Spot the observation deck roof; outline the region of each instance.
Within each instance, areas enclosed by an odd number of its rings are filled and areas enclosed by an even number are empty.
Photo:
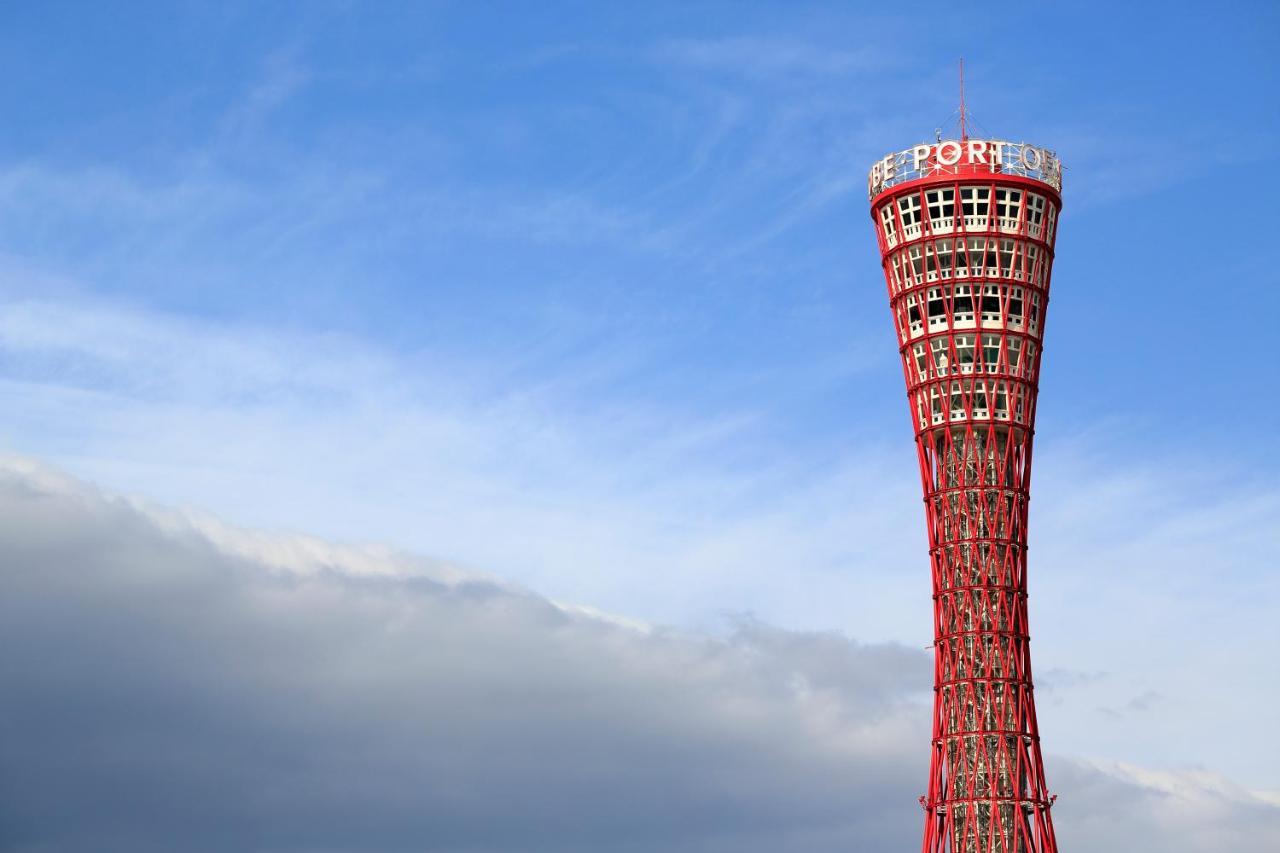
[[[965,138],[960,140],[947,140],[920,144],[886,155],[871,167],[868,177],[868,198],[873,199],[887,189],[918,179],[942,176],[972,176],[1011,175],[1043,182],[1060,193],[1062,185],[1062,164],[1056,153],[1051,150],[1022,142]]]

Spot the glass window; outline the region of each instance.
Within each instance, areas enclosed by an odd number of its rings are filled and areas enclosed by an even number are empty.
[[[952,240],[940,240],[935,242],[936,263],[938,274],[943,278],[948,278],[951,276],[953,267],[952,246]]]
[[[922,250],[919,245],[915,245],[908,248],[908,255],[910,262],[913,277],[917,282],[920,281],[924,273],[924,264]]]
[[[906,338],[913,337],[919,334],[923,329],[922,317],[918,297],[914,294],[907,294],[904,304],[906,309],[906,322],[907,328],[904,332],[903,337]]]
[[[895,311],[895,318],[897,329],[899,335],[900,343],[904,343],[913,336],[909,331],[909,325],[906,314],[908,310],[905,305],[899,305]]]
[[[988,396],[986,382],[978,381],[973,384],[972,407],[974,416],[979,417],[986,417],[988,413]]]
[[[974,302],[973,295],[967,285],[957,285],[954,290],[953,303],[953,309],[954,317],[957,322],[972,322],[974,318]]]
[[[997,260],[997,241],[994,239],[986,239],[984,255],[986,275],[995,276],[999,274],[999,268]]]
[[[1027,215],[1028,235],[1035,237],[1040,237],[1044,215],[1046,200],[1043,196],[1027,193]]]
[[[1014,264],[1015,260],[1015,241],[1011,239],[1005,239],[1000,241],[1000,255],[999,274],[1005,277],[1011,278],[1015,276]],[[1020,274],[1015,277],[1021,277]]]
[[[1000,365],[1001,336],[993,334],[984,334],[982,338],[983,342],[983,363],[985,371],[990,373],[997,372]],[[986,312],[986,304],[988,297],[984,295],[983,299],[984,309],[984,317]]]
[[[1001,230],[1016,230],[1021,216],[1022,194],[1020,190],[1001,188],[996,190],[996,212]]]
[[[950,389],[950,414],[952,419],[962,418],[965,417],[964,404],[964,390],[962,385],[959,381],[951,383]]]
[[[999,323],[1001,318],[1001,300],[999,287],[990,285],[983,288],[981,299],[981,307],[983,323]]]
[[[973,271],[973,275],[978,276],[984,275],[986,267],[985,260],[985,250],[986,242],[984,238],[977,237],[973,237],[968,239],[968,247],[969,263]]]
[[[926,350],[924,343],[918,343],[913,346],[914,361],[918,380],[923,380],[928,377],[927,370]]]
[[[932,230],[951,230],[954,226],[954,188],[940,188],[926,191],[926,202],[928,210]]]
[[[938,423],[942,421],[944,417],[942,409],[942,396],[938,388],[935,386],[930,388],[930,399],[931,403],[932,419],[934,423]]]
[[[920,221],[920,203],[918,197],[913,195],[903,197],[898,200],[898,205],[903,231],[903,237],[917,236],[920,231],[919,225]]]
[[[957,370],[962,373],[972,373],[974,368],[975,340],[974,335],[959,335],[954,338],[955,342],[956,362]]]
[[[991,323],[999,324],[1005,311],[1001,306],[1001,297],[1000,288],[993,284],[989,284],[982,289],[982,320],[984,325]]]
[[[1025,264],[1027,269],[1026,280],[1036,283],[1042,283],[1043,279],[1040,264],[1040,249],[1038,245],[1032,244],[1026,244],[1023,248],[1025,259]]]
[[[1046,242],[1052,244],[1054,239],[1057,214],[1057,208],[1051,204],[1048,208],[1047,213],[1047,225],[1045,237]]]
[[[886,204],[881,208],[880,213],[885,241],[888,246],[893,246],[897,244],[896,224],[892,205]]]
[[[966,226],[972,228],[985,228],[988,223],[990,192],[990,187],[962,187],[961,192],[961,204]]]
[[[954,261],[955,275],[958,277],[965,277],[969,275],[969,264],[966,240],[958,239],[954,243]]]
[[[936,288],[930,288],[927,292],[927,307],[931,325],[935,324],[936,320],[940,319],[944,321],[946,312],[944,303],[940,289]]]
[[[947,338],[934,338],[930,343],[933,364],[937,374],[944,377],[949,371],[950,360],[948,354],[949,345]]]

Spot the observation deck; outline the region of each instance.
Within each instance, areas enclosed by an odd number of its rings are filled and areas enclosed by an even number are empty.
[[[1021,177],[1047,184],[1060,194],[1062,186],[1062,164],[1056,152],[1027,143],[998,140],[963,139],[923,143],[887,155],[874,163],[868,174],[868,196],[871,201],[882,192],[902,184],[925,178],[996,175]]]

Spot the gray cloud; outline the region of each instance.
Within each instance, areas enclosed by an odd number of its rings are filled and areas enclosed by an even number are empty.
[[[100,493],[22,460],[0,465],[0,799],[0,845],[9,850],[127,850],[754,851],[901,850],[917,837],[929,666],[926,653],[894,645],[862,645],[833,634],[788,632],[744,618],[723,639],[679,634],[555,605],[537,595],[430,561],[295,537],[258,535]],[[1164,851],[1208,851],[1219,825],[1252,840],[1280,839],[1277,807],[1206,774],[1167,774],[1054,760],[1049,767],[1065,796],[1060,833],[1078,849],[1122,851],[1137,837]]]

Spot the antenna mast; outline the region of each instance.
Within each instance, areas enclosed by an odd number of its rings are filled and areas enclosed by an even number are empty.
[[[959,62],[960,105],[959,110],[960,136],[962,142],[967,141],[966,108],[964,85],[964,62],[962,56]]]

